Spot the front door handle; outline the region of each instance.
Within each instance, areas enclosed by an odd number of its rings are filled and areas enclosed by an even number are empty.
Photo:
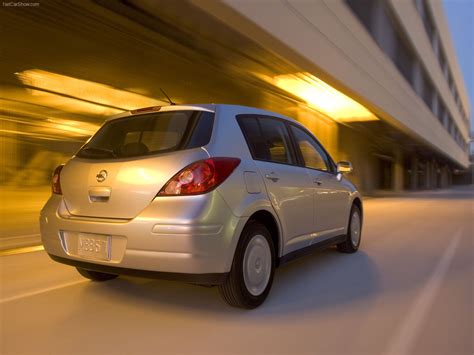
[[[320,179],[316,178],[313,180],[313,183],[317,184],[318,186],[322,185],[322,181]]]
[[[275,175],[273,173],[271,174],[266,174],[265,177],[266,178],[274,182],[277,182],[280,178]]]

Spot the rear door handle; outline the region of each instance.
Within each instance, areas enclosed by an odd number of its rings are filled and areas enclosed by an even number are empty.
[[[265,177],[266,178],[274,182],[277,182],[280,178],[275,175],[273,173],[271,174],[266,174]]]
[[[318,186],[321,185],[322,185],[322,181],[319,179],[315,178],[313,181],[313,183],[317,184]]]
[[[107,187],[90,187],[89,190],[89,198],[91,202],[107,202],[109,199],[111,195],[111,188]]]

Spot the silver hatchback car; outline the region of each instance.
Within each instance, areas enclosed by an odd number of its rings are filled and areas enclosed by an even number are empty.
[[[228,105],[172,105],[140,109],[122,114],[107,121],[73,158],[55,169],[52,184],[52,195],[40,213],[41,236],[46,252],[56,261],[76,267],[83,276],[98,281],[104,281],[122,274],[180,280],[198,284],[217,285],[224,300],[234,307],[255,308],[263,302],[269,293],[276,267],[316,249],[336,245],[338,250],[347,253],[356,252],[360,245],[362,221],[362,201],[359,193],[353,184],[342,176],[353,169],[349,162],[335,163],[315,137],[296,121],[275,113],[248,107]]]

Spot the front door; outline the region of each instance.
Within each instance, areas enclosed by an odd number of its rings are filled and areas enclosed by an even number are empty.
[[[328,155],[316,140],[307,132],[301,128],[294,125],[290,125],[293,136],[307,172],[309,176],[312,185],[314,202],[314,223],[315,241],[324,238],[343,234],[347,223],[347,209],[349,198],[349,192],[340,182],[335,173],[333,165]]]

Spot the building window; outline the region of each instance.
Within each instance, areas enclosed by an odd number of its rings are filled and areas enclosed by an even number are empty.
[[[412,84],[413,79],[412,76],[413,70],[414,56],[410,48],[407,46],[398,34],[396,37],[396,49],[395,64],[398,69],[409,83]]]
[[[373,17],[372,14],[374,10],[375,6],[375,2],[372,0],[347,0],[346,2],[357,16],[361,22],[366,28],[370,33],[373,33],[372,26],[372,21]]]
[[[433,87],[427,76],[425,72],[423,70],[422,81],[423,86],[422,84],[423,89],[422,92],[422,96],[423,100],[430,110],[432,110],[432,105]]]
[[[442,71],[443,72],[449,87],[456,103],[457,103],[458,109],[462,115],[463,108],[460,102],[458,104],[459,97],[454,81],[450,73],[447,62],[447,58],[443,50],[436,27],[433,20],[432,15],[428,8],[427,4],[427,0],[414,0],[415,6],[423,23],[426,33],[429,39],[434,52],[438,59],[439,64]]]
[[[442,100],[425,69],[421,66],[411,45],[407,40],[407,36],[400,27],[387,6],[385,1],[373,0],[345,0],[354,14],[364,26],[381,49],[397,68],[400,73],[408,82],[434,115],[458,144],[461,139],[456,137],[457,127],[448,111],[446,104]],[[417,9],[432,47],[459,111],[464,118],[464,112],[450,69],[430,11],[425,0],[413,0]]]
[[[439,109],[437,118],[443,126],[444,117],[446,114],[446,109],[444,104],[440,100],[439,105]]]

